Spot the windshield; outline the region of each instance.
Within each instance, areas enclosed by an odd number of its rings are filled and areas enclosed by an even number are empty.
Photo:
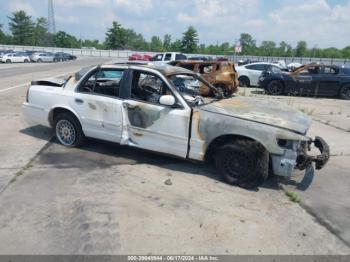
[[[168,77],[170,81],[174,86],[181,94],[190,106],[195,106],[207,104],[222,98],[221,94],[211,85],[207,82],[197,75],[187,74],[176,74]]]

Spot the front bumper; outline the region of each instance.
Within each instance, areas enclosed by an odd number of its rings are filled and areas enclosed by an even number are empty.
[[[304,170],[306,169],[314,163],[317,170],[323,168],[327,163],[329,159],[330,153],[329,147],[327,143],[320,137],[316,137],[315,140],[310,139],[310,140],[299,143],[295,143],[293,147],[286,149],[284,155],[271,155],[273,173],[278,176],[288,177],[292,176],[295,169]],[[320,151],[320,155],[310,155],[311,148],[312,144]]]
[[[330,150],[328,145],[325,141],[325,140],[320,137],[316,137],[313,141],[311,140],[306,142],[301,146],[297,159],[297,163],[296,167],[300,170],[304,170],[314,162],[315,164],[316,170],[319,170],[323,168],[327,163],[329,159],[330,155]],[[312,143],[319,150],[321,154],[316,156],[312,156],[307,154],[307,152],[311,150],[311,147]]]

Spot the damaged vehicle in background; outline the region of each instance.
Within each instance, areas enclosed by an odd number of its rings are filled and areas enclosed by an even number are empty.
[[[200,61],[191,61],[175,61],[170,63],[170,65],[182,67],[197,73],[201,74],[202,77],[211,84],[224,94],[225,97],[229,96],[238,91],[238,75],[236,71],[233,63],[226,62],[210,61],[206,62]],[[212,90],[208,89],[202,91],[201,95],[207,96]]]
[[[350,68],[336,66],[332,65],[309,64],[300,67],[291,72],[284,72],[278,69],[271,67],[264,71],[259,79],[259,86],[265,89],[266,93],[272,95],[290,94],[293,95],[308,96],[319,97],[317,96],[338,97],[342,99],[350,100]]]
[[[312,139],[306,135],[311,123],[309,117],[301,112],[288,107],[263,100],[247,97],[236,97],[224,98],[217,89],[197,74],[184,68],[168,66],[117,64],[119,65],[106,65],[83,69],[66,80],[56,79],[33,81],[27,92],[27,97],[22,109],[27,121],[53,128],[59,142],[68,147],[76,147],[82,145],[86,138],[95,138],[175,156],[193,161],[206,161],[214,163],[227,182],[247,188],[255,187],[267,178],[269,173],[279,176],[291,177],[295,168],[303,170],[310,167],[314,161],[317,169],[321,169],[329,160],[329,149],[327,143],[320,137]],[[322,153],[316,156],[307,154],[313,143]],[[202,89],[210,89],[209,95],[200,95]]]

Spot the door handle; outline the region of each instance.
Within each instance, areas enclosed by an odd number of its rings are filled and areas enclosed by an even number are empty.
[[[79,104],[81,104],[85,102],[81,99],[77,98],[75,98],[75,102]]]

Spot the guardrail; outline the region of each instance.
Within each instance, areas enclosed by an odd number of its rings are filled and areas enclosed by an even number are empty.
[[[11,49],[15,51],[35,51],[58,52],[65,52],[77,56],[102,57],[107,57],[121,59],[126,59],[133,54],[138,53],[142,54],[155,55],[155,52],[149,52],[125,50],[108,50],[86,49],[63,48],[51,47],[25,46],[13,45],[0,45],[0,49]],[[269,57],[265,56],[234,55],[233,55],[225,56],[231,61],[247,60],[248,59],[252,61],[266,62],[285,61],[286,64],[288,64],[296,62],[302,64],[313,63],[319,63],[335,65],[339,65],[350,64],[350,59],[323,58],[307,57],[278,57],[274,56]],[[221,55],[192,54],[187,54],[191,57],[198,56],[203,56],[215,58],[223,56]]]

